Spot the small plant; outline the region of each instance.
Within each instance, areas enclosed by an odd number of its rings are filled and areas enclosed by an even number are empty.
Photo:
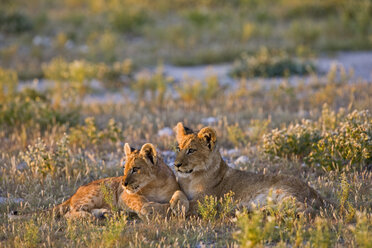
[[[71,143],[85,148],[91,145],[97,145],[101,144],[105,142],[110,142],[114,143],[122,140],[122,131],[121,124],[114,121],[114,119],[110,119],[105,129],[99,130],[99,129],[95,122],[95,118],[89,117],[84,120],[84,125],[79,125],[70,129],[70,137]]]
[[[0,103],[4,101],[5,101],[6,97],[9,96],[13,96],[16,92],[18,84],[18,77],[16,72],[12,70],[7,70],[0,67]]]
[[[190,103],[209,102],[210,101],[217,98],[219,93],[220,93],[220,87],[218,79],[216,76],[211,76],[206,78],[204,82],[198,80],[191,82],[184,82],[178,87],[176,89],[181,99],[186,102]]]
[[[122,7],[120,8],[115,10],[109,14],[109,17],[110,23],[115,30],[121,33],[133,33],[137,34],[141,27],[145,25],[149,20],[149,16],[145,10],[137,8],[130,8]]]
[[[371,226],[372,220],[372,216],[370,213],[366,212],[362,212],[358,211],[357,213],[356,211],[356,226],[351,228],[351,229],[355,236],[355,240],[358,246],[359,247],[363,248],[367,248],[372,246],[372,224]]]
[[[292,75],[305,75],[310,72],[315,70],[315,66],[308,61],[297,60],[293,58],[283,51],[270,51],[266,48],[261,48],[258,53],[253,56],[250,56],[244,53],[239,60],[235,64],[230,74],[235,77],[280,77]]]
[[[146,99],[147,94],[149,94],[148,98],[153,102],[157,103],[161,105],[163,104],[166,98],[167,88],[173,82],[173,78],[165,77],[163,71],[163,67],[161,66],[156,69],[155,74],[145,73],[139,76],[139,77],[132,85],[132,89],[137,92],[139,99]]]
[[[57,142],[55,150],[47,146],[43,140],[39,138],[34,145],[29,145],[26,152],[21,152],[20,155],[21,159],[25,161],[28,167],[29,167],[35,176],[40,174],[44,177],[47,175],[54,175],[59,173],[64,170],[68,176],[68,171],[66,167],[71,162],[70,151],[68,147],[69,140],[66,134]]]
[[[109,218],[106,223],[104,227],[100,238],[102,247],[115,247],[120,246],[119,242],[122,235],[122,233],[125,229],[127,224],[127,221],[125,216],[119,216],[116,218]]]
[[[117,207],[114,203],[114,197],[115,192],[114,192],[109,188],[111,187],[106,186],[105,183],[102,183],[101,186],[101,190],[103,194],[105,203],[107,203],[110,207],[111,211],[116,212],[118,210]]]
[[[222,219],[222,220],[228,217],[236,207],[236,203],[233,198],[234,194],[233,192],[230,192],[226,194],[221,198],[219,200],[215,197],[211,195],[212,196],[205,196],[205,197],[202,201],[198,201],[198,211],[201,216],[203,220],[209,221],[213,221],[217,219]]]
[[[26,247],[35,248],[40,246],[41,239],[40,235],[39,228],[34,222],[35,221],[31,220],[26,223],[23,227],[24,232],[23,235],[16,237],[15,242],[16,247]]]
[[[310,235],[310,241],[314,246],[315,247],[319,247],[324,248],[331,247],[333,246],[333,242],[329,228],[329,224],[327,220],[321,217],[316,217],[315,222],[315,228],[310,230],[309,229]]]
[[[249,248],[258,246],[263,245],[267,242],[271,242],[274,238],[276,239],[278,235],[278,229],[275,228],[276,225],[274,217],[268,216],[265,220],[265,216],[263,212],[257,209],[256,209],[251,213],[249,214],[245,211],[237,214],[237,226],[239,230],[234,235],[234,237],[238,242],[241,247]]]
[[[245,146],[243,145],[247,144],[248,140],[247,136],[244,131],[240,128],[238,124],[233,125],[227,126],[228,139],[235,147],[239,147],[241,145]]]
[[[42,67],[45,77],[56,82],[56,103],[57,105],[61,104],[62,100],[71,101],[75,99],[70,95],[75,95],[79,100],[86,94],[89,88],[90,80],[96,76],[96,71],[94,65],[83,60],[77,60],[70,63],[61,58],[56,58],[47,64],[43,64]]]

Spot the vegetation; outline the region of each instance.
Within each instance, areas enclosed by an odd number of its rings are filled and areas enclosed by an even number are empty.
[[[155,64],[160,61],[182,65],[191,65],[232,61],[240,57],[242,53],[254,54],[259,46],[288,51],[293,54],[300,50],[313,50],[317,52],[344,50],[364,50],[372,48],[371,34],[372,6],[370,0],[351,1],[347,0],[302,1],[296,0],[264,1],[246,0],[222,1],[218,0],[188,1],[137,1],[69,0],[69,2],[36,0],[28,1],[1,1],[0,6],[0,32],[6,34],[0,48],[0,66],[13,68],[19,72],[21,78],[29,78],[42,75],[41,62],[47,62],[56,57],[62,57],[68,61],[85,59],[95,63],[104,62],[109,64],[129,58],[133,59],[134,64]],[[301,74],[307,72],[302,66],[296,66],[291,59],[286,59],[277,65],[300,69]]]
[[[372,2],[368,0],[259,0],[184,0],[170,1],[128,0],[120,1],[88,0],[46,1],[42,0],[16,1],[5,0],[0,5],[0,247],[92,247],[168,247],[225,246],[260,247],[266,246],[287,247],[372,247],[372,221],[372,149],[371,82],[354,78],[345,68],[334,65],[325,76],[320,76],[309,62],[313,53],[348,49],[359,50],[372,48]],[[230,166],[259,173],[277,173],[293,175],[310,184],[329,200],[336,203],[334,207],[322,210],[315,217],[295,215],[295,207],[290,201],[249,212],[238,208],[232,193],[219,200],[210,195],[199,202],[199,217],[187,218],[180,216],[142,220],[125,211],[108,216],[105,220],[85,220],[71,221],[37,213],[24,220],[10,220],[7,215],[12,210],[26,213],[49,208],[67,199],[82,185],[100,178],[123,175],[123,145],[126,141],[136,148],[147,142],[154,143],[168,165],[173,164],[175,138],[170,131],[180,121],[195,129],[207,124],[216,128],[221,153]],[[194,65],[237,60],[233,73],[239,78],[230,84],[222,77],[213,75],[195,80],[188,78],[177,80],[165,74],[163,64]],[[106,201],[112,199],[111,193],[102,185]],[[274,81],[263,77],[281,76]],[[286,77],[298,73],[296,78]],[[310,72],[306,78],[299,77]]]
[[[235,77],[280,77],[292,75],[305,75],[311,72],[315,71],[315,66],[311,62],[307,61],[296,60],[289,56],[286,52],[282,51],[277,52],[273,51],[269,52],[267,48],[261,48],[258,53],[253,56],[248,56],[247,54],[243,54],[240,60],[236,61],[234,67],[231,72],[231,75]]]

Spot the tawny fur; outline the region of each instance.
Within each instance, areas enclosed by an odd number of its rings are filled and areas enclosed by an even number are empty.
[[[135,212],[141,217],[148,216],[155,213],[165,216],[169,209],[174,212],[180,215],[180,211],[187,212],[188,208],[188,201],[186,196],[181,192],[175,176],[172,171],[157,154],[155,147],[151,144],[144,144],[140,151],[136,150],[132,151],[128,144],[125,144],[126,163],[125,165],[124,176],[100,179],[80,187],[73,196],[61,204],[56,206],[52,210],[56,216],[64,216],[68,218],[77,218],[93,216],[99,217],[112,211],[111,207],[121,210],[127,210]]]
[[[264,207],[267,202],[269,195],[275,204],[287,199],[294,199],[299,213],[314,213],[314,208],[324,207],[325,202],[321,196],[312,188],[301,180],[291,176],[281,175],[265,175],[234,169],[228,166],[222,158],[217,145],[217,138],[215,130],[209,127],[205,127],[197,133],[186,131],[182,123],[178,123],[176,127],[176,136],[179,148],[175,162],[176,174],[182,190],[187,196],[190,201],[190,214],[196,214],[198,206],[197,201],[202,199],[207,195],[212,195],[219,198],[232,191],[234,194],[234,199],[242,206],[251,209],[253,205]]]

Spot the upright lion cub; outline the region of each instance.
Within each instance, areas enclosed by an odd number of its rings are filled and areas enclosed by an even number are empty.
[[[194,132],[190,129],[184,127],[182,123],[178,123],[176,127],[176,138],[179,146],[175,162],[175,168],[179,183],[183,192],[185,192],[190,202],[190,214],[196,214],[198,206],[197,201],[202,199],[207,195],[212,195],[218,198],[231,191],[234,193],[235,200],[239,201],[241,205],[250,209],[253,205],[264,206],[269,195],[270,195],[275,204],[286,199],[295,199],[298,212],[313,212],[313,207],[318,208],[324,206],[325,201],[322,198],[315,190],[299,179],[290,176],[280,175],[266,175],[238,170],[229,167],[222,158],[217,145],[217,138],[215,130],[209,127],[205,127],[198,132]]]
[[[140,151],[131,149],[127,142],[124,147],[126,158],[126,163],[124,172],[124,176],[100,179],[80,187],[73,196],[61,204],[56,206],[51,210],[58,216],[64,216],[68,218],[76,218],[94,216],[99,217],[110,212],[112,208],[121,209],[125,209],[136,212],[140,216],[147,216],[153,213],[166,214],[169,208],[175,212],[188,210],[188,199],[180,189],[172,170],[168,167],[158,155],[154,146],[149,143],[143,145]]]

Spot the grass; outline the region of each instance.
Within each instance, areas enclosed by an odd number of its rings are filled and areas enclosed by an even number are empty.
[[[306,79],[297,78],[291,83],[285,76],[279,84],[272,84],[260,76],[284,76],[307,71],[307,62],[297,58],[311,57],[312,53],[327,52],[342,49],[352,50],[371,49],[371,1],[328,0],[324,1],[303,0],[165,1],[124,1],[82,0],[54,1],[33,0],[29,1],[1,1],[0,6],[0,135],[0,196],[7,199],[0,207],[0,247],[61,247],[166,247],[226,246],[259,247],[267,246],[284,247],[372,247],[371,103],[372,87],[369,81],[355,80],[341,67],[333,66],[323,78],[311,72]],[[238,168],[259,173],[276,173],[293,175],[310,184],[325,197],[336,204],[335,208],[322,210],[316,217],[294,216],[294,206],[289,201],[280,206],[269,206],[265,211],[255,210],[249,213],[237,207],[231,193],[220,199],[210,196],[199,202],[199,217],[187,218],[176,216],[164,219],[141,220],[127,212],[115,213],[106,220],[84,220],[78,221],[56,220],[47,215],[34,214],[25,220],[12,221],[6,216],[12,209],[24,213],[49,208],[69,198],[80,186],[100,178],[122,175],[123,144],[127,142],[136,148],[147,142],[155,143],[158,150],[168,154],[165,160],[172,162],[172,150],[175,146],[175,138],[167,135],[158,136],[158,130],[172,128],[180,121],[195,129],[201,128],[204,120],[212,116],[223,158],[232,165],[239,156],[250,157]],[[192,65],[240,60],[241,80],[235,84],[222,86],[223,79],[213,75],[195,82],[189,79],[177,81],[164,75],[161,65],[153,72],[135,73],[144,67],[166,63]],[[105,102],[86,101],[97,93],[118,94],[121,102]],[[22,80],[44,78],[47,87],[26,86]],[[104,189],[106,201],[110,202],[110,192]],[[97,79],[103,87],[97,89],[94,85]],[[259,46],[268,48],[256,53]],[[247,63],[247,57],[256,61]]]
[[[51,89],[43,91],[3,91],[0,115],[10,117],[0,123],[1,155],[0,191],[2,197],[23,199],[22,203],[7,202],[0,205],[0,246],[91,246],[95,244],[114,247],[163,246],[188,246],[205,245],[226,246],[239,245],[244,247],[261,246],[354,246],[369,247],[371,243],[371,203],[372,175],[370,169],[370,105],[371,85],[361,81],[349,82],[347,75],[336,77],[335,72],[338,68],[333,68],[326,77],[312,76],[309,83],[270,85],[262,84],[259,79],[222,90],[217,77],[203,80],[197,97],[184,99],[188,92],[187,88],[182,88],[188,81],[175,83],[162,76],[160,68],[156,74],[148,74],[145,79],[131,78],[123,94],[130,92],[139,95],[143,89],[143,97],[131,97],[120,103],[84,103],[74,100],[55,103],[57,84],[51,83]],[[212,196],[199,203],[199,218],[171,217],[167,219],[154,219],[149,222],[138,219],[125,212],[103,221],[90,220],[73,222],[35,215],[28,220],[10,221],[7,217],[8,212],[15,209],[25,212],[46,208],[61,202],[72,194],[79,186],[99,178],[122,175],[121,161],[124,141],[136,146],[152,141],[160,151],[172,150],[175,138],[156,135],[161,128],[174,126],[180,120],[195,128],[201,128],[202,119],[214,115],[217,119],[214,125],[217,131],[222,152],[227,160],[231,162],[241,155],[249,156],[249,163],[240,165],[240,169],[266,173],[280,173],[294,175],[309,183],[326,197],[337,204],[337,208],[324,210],[315,218],[293,217],[293,207],[289,204],[263,212],[259,211],[237,213],[233,199],[228,195],[223,199],[216,199]],[[58,119],[67,111],[73,111],[77,114],[72,118]],[[6,71],[10,75],[3,78],[17,78],[15,73]],[[68,84],[73,80],[65,78],[62,84]],[[44,113],[53,113],[52,117],[44,118]],[[236,153],[228,152],[230,148],[238,149]],[[87,81],[88,77],[81,77],[80,82]],[[140,86],[136,80],[150,86]],[[327,107],[323,106],[324,98],[327,102]],[[24,108],[23,103],[33,107]]]

